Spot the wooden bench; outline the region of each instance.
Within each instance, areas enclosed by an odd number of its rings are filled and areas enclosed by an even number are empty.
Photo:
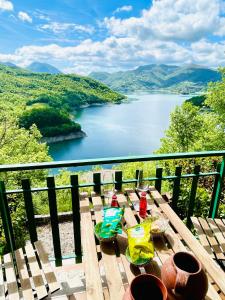
[[[219,219],[215,219],[207,218],[205,219],[201,217],[192,217],[191,219],[197,234],[199,240],[202,245],[212,258],[214,258],[225,271],[225,220]]]
[[[56,277],[48,260],[48,257],[44,250],[41,241],[36,241],[33,246],[30,242],[23,248],[14,251],[14,256],[10,253],[3,255],[0,259],[0,300],[6,299],[13,300],[17,300],[22,299],[26,300],[39,299],[43,299],[60,288],[60,286],[56,279]]]

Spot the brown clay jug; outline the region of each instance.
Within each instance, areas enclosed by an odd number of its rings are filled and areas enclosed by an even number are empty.
[[[162,267],[161,273],[162,279],[164,283],[168,290],[173,290],[175,294],[182,296],[182,299],[195,300],[201,300],[205,298],[208,288],[208,281],[205,273],[203,269],[201,264],[194,256],[187,252],[178,252],[166,260]]]
[[[153,275],[147,274],[142,274],[136,277],[135,277],[126,291],[124,295],[123,300],[166,300],[167,298],[167,290],[165,286],[161,280],[157,277]]]

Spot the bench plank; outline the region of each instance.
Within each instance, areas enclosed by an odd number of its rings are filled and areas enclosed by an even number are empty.
[[[8,299],[11,300],[19,300],[20,296],[19,297],[19,292],[16,279],[15,272],[13,266],[12,257],[10,253],[9,253],[5,255],[4,256],[4,264],[6,276],[7,285],[8,293]]]
[[[24,255],[21,247],[20,249],[16,250],[15,253],[16,260],[19,274],[22,291],[23,296],[24,300],[29,300],[34,299],[33,293],[31,285],[30,279],[25,261],[24,256]]]
[[[206,220],[201,217],[198,218],[198,219],[204,231],[215,254],[215,257],[218,259],[224,259],[225,257],[221,250],[217,241],[213,234],[213,233]]]
[[[213,232],[219,243],[219,245],[222,249],[225,254],[225,238],[215,222],[216,221],[210,218],[207,218],[208,223],[210,226]]]
[[[195,229],[196,229],[200,242],[202,245],[212,258],[214,258],[214,254],[213,253],[209,242],[207,238],[197,217],[191,217],[191,220]]]
[[[38,241],[34,243],[42,266],[42,269],[45,275],[46,280],[48,284],[50,292],[52,293],[60,289],[61,286],[60,285],[57,281],[56,277],[49,262],[47,253],[46,253],[42,244],[41,241]]]
[[[32,244],[29,244],[25,246],[25,250],[27,257],[32,277],[35,287],[36,292],[39,299],[41,299],[47,296],[48,295],[43,279],[41,272],[41,271],[37,262],[36,256],[33,248]]]
[[[110,297],[111,300],[118,299],[122,299],[123,296],[125,292],[119,268],[117,261],[115,250],[111,243],[104,243],[100,242],[101,248],[102,257],[104,265],[107,283],[108,285]],[[101,197],[92,197],[92,200],[94,208],[96,220],[97,223],[102,222],[102,202]]]
[[[91,215],[89,208],[89,202],[88,198],[86,198],[80,202],[81,214],[81,232],[83,251],[84,262],[85,268],[86,286],[86,290],[87,300],[104,300],[100,274],[98,263],[94,234]]]

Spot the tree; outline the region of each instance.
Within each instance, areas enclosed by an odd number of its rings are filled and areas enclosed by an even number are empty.
[[[176,106],[175,110],[171,113],[170,118],[170,124],[169,128],[165,133],[165,137],[161,139],[161,146],[158,152],[164,153],[175,152],[187,152],[193,149],[193,145],[198,138],[200,133],[203,120],[198,108],[189,103],[184,102],[181,106]]]

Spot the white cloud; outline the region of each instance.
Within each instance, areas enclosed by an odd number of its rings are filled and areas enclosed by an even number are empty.
[[[83,25],[72,23],[64,23],[54,22],[50,22],[50,23],[39,26],[39,29],[42,30],[48,30],[54,32],[55,34],[70,30],[71,31],[75,31],[84,32],[90,34],[91,34],[94,32],[94,28],[92,26],[88,25]]]
[[[131,69],[141,65],[155,63],[180,64],[191,63],[195,63],[213,67],[225,64],[225,55],[224,57],[225,42],[221,42],[213,43],[206,40],[202,40],[193,43],[188,47],[169,41],[146,41],[142,43],[134,37],[119,38],[111,37],[101,41],[96,42],[89,39],[85,40],[76,46],[65,47],[54,44],[43,46],[25,46],[18,49],[12,54],[0,54],[0,61],[11,61],[21,66],[25,66],[34,61],[46,61],[51,62],[57,66],[57,63],[67,65],[64,71],[69,72],[88,74],[93,71],[106,71],[113,72],[115,71]]]
[[[136,36],[143,39],[151,39],[172,40],[195,41],[200,39],[209,34],[211,34],[218,30],[221,26],[220,13],[221,6],[218,0],[167,0],[159,1],[153,0],[152,6],[147,10],[143,10],[140,17],[134,17],[123,19],[113,17],[104,19],[105,26],[113,35],[120,36]]]
[[[18,14],[18,18],[24,22],[32,23],[32,19],[26,12],[20,11]]]
[[[75,45],[76,41],[70,46],[60,46],[55,43],[42,46],[38,46],[32,45],[19,48],[12,54],[0,54],[0,61],[11,61],[21,66],[25,66],[34,61],[47,61],[55,65],[66,66],[63,71],[87,74],[93,71],[107,71],[111,72],[130,69],[146,64],[156,63],[175,64],[181,64],[194,63],[214,67],[221,65],[225,66],[225,40],[215,42],[215,39],[210,41],[210,37],[217,35],[223,36],[225,32],[224,16],[221,13],[221,7],[218,0],[164,0],[162,1],[154,1],[150,9],[144,10],[139,18],[128,18],[123,20],[114,17],[105,19],[104,24],[109,29],[108,37],[100,41],[95,41],[87,39]],[[62,33],[68,31],[83,31],[91,34],[95,29],[91,27],[72,23],[63,23],[52,22],[41,25],[40,29],[56,33]],[[65,37],[61,34],[60,39]]]
[[[114,13],[118,13],[123,12],[123,11],[128,12],[133,10],[133,7],[130,5],[126,5],[121,7],[120,7],[115,10]]]
[[[1,10],[12,11],[13,9],[13,3],[10,1],[4,0],[0,0],[0,12]]]

